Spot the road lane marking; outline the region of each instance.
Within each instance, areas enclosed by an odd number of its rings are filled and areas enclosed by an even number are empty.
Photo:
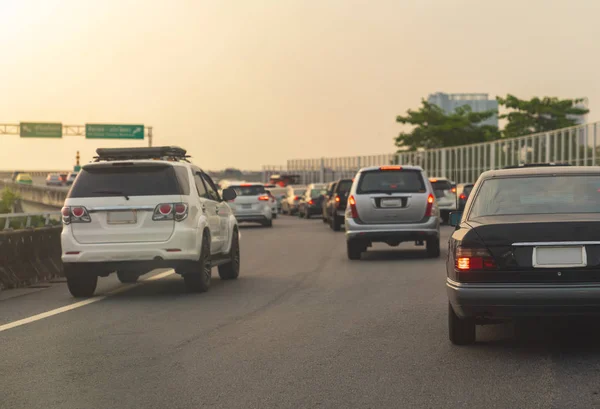
[[[53,316],[85,306],[105,299],[110,296],[126,291],[138,286],[138,284],[126,284],[111,291],[103,295],[94,297],[48,311],[6,324],[0,326],[0,332],[41,320]],[[175,270],[169,270],[155,275],[141,281],[152,281],[161,279],[175,273]]]

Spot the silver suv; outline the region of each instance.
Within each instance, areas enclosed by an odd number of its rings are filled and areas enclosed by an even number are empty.
[[[426,244],[427,254],[432,257],[440,257],[440,221],[434,191],[422,168],[417,166],[382,166],[362,168],[356,175],[349,194],[345,217],[347,249],[348,259],[359,260],[362,253],[375,242],[384,242],[391,246],[398,246],[401,242],[414,241],[416,245]]]

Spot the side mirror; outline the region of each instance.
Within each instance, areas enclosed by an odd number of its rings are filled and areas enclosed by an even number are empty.
[[[237,196],[237,195],[234,189],[230,188],[225,188],[222,193],[222,197],[224,201],[230,201],[234,200]]]
[[[450,214],[449,221],[449,225],[455,227],[459,225],[463,214],[462,210],[457,212],[451,212]]]

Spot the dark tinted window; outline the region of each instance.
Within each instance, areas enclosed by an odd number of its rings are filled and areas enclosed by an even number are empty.
[[[234,186],[232,187],[235,191],[238,196],[258,196],[263,194],[266,193],[264,186],[260,185],[253,185],[249,186]]]
[[[350,191],[352,184],[352,180],[342,180],[337,184],[336,189],[336,193],[339,195],[345,195]]]
[[[174,167],[178,180],[183,195],[189,195],[190,193],[190,189],[189,176],[188,169],[182,166],[174,166]]]
[[[174,195],[182,194],[173,166],[141,165],[131,165],[129,166],[96,166],[82,169],[76,181],[69,194],[71,198],[118,196],[122,195],[133,196]]]
[[[326,190],[324,189],[312,189],[310,193],[310,197],[312,198],[316,198],[320,196],[325,194],[326,192]]]
[[[388,170],[384,171],[370,171],[362,174],[357,188],[357,193],[361,194],[372,193],[423,193],[426,191],[424,181],[420,171],[408,170],[397,170],[391,171]]]
[[[434,190],[451,190],[452,188],[452,184],[448,181],[431,181],[431,184]]]
[[[591,176],[575,175],[571,176],[553,176],[521,177],[485,180],[474,199],[469,218],[494,215],[539,214],[600,213],[600,176],[590,175]]]

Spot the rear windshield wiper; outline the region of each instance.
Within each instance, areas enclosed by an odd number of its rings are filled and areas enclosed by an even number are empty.
[[[94,194],[98,194],[117,195],[124,196],[126,200],[129,200],[129,196],[128,196],[121,191],[111,190],[100,190],[99,191],[95,191],[91,192]]]

